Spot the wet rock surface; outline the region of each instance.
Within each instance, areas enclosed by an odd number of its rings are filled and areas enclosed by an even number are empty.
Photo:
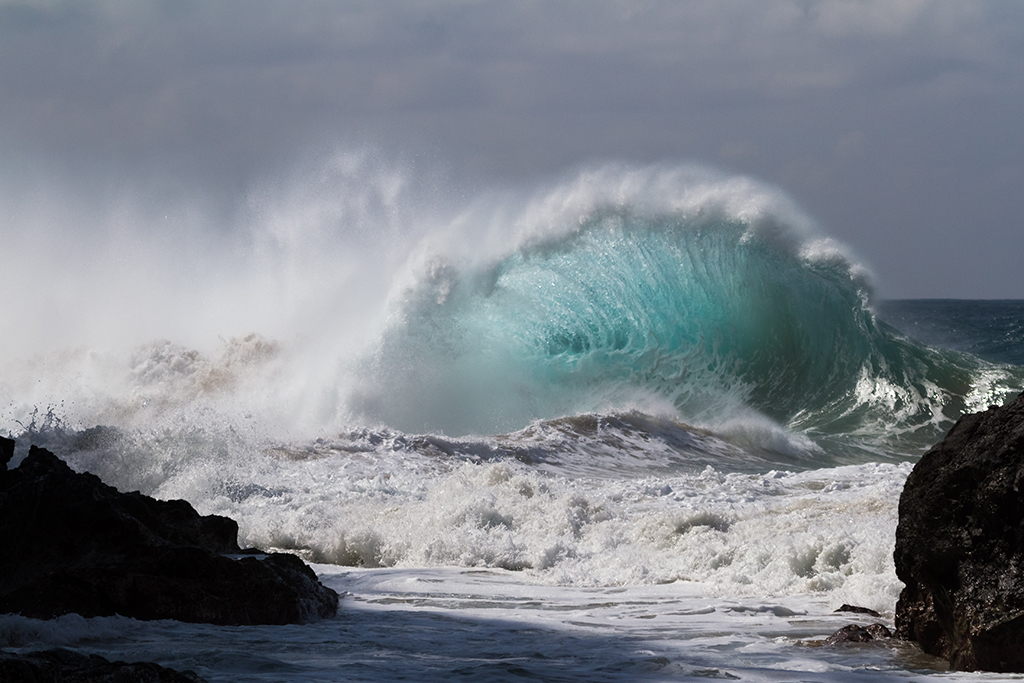
[[[6,438],[0,444],[0,547],[0,612],[45,619],[68,613],[95,616],[121,615],[141,619],[163,619],[220,624],[275,624],[302,623],[333,616],[337,611],[338,594],[320,584],[314,572],[297,557],[287,554],[267,554],[239,549],[236,522],[223,516],[200,516],[185,500],[160,501],[138,493],[121,493],[87,473],[76,473],[49,451],[33,447],[17,469],[7,469],[14,443]]]
[[[13,456],[16,443],[15,440],[3,437],[0,437],[0,471],[5,470]]]
[[[875,617],[879,617],[881,616],[877,611],[864,607],[847,604],[844,604],[833,612],[835,613],[844,613],[842,612],[865,614]]]
[[[862,626],[855,624],[848,625],[837,631],[825,640],[825,645],[834,645],[844,643],[854,643],[869,642],[888,639],[892,637],[892,633],[888,628],[881,624],[876,623],[866,626]]]
[[[16,654],[0,652],[0,683],[205,683],[203,679],[190,671],[180,672],[152,663],[111,662],[96,655],[84,655],[63,648],[22,654]]]
[[[924,455],[911,472],[901,496],[894,557],[897,575],[906,585],[896,606],[896,636],[917,641],[925,652],[947,659],[954,670],[1024,671],[1024,394],[1003,407],[991,407],[987,411],[962,417],[941,442]]]

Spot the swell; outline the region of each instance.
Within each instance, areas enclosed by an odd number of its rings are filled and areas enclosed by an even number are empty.
[[[879,312],[883,318],[910,336],[931,346],[961,351],[997,363],[1024,365],[1024,300],[951,300],[931,299],[927,300],[894,300],[882,302]]]

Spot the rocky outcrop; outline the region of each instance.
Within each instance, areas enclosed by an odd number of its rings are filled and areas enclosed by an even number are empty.
[[[111,662],[97,655],[83,655],[64,648],[23,654],[17,654],[0,652],[0,683],[205,683],[203,679],[190,671],[179,672],[151,663]]]
[[[13,457],[16,444],[15,440],[3,437],[0,437],[0,472],[6,469],[8,464]]]
[[[33,447],[18,469],[0,468],[0,606],[0,613],[16,613],[35,618],[49,618],[66,613],[94,616],[122,615],[142,619],[163,619],[220,624],[273,624],[302,623],[335,615],[338,595],[321,584],[313,571],[294,555],[242,551],[237,544],[237,523],[223,516],[201,516],[184,500],[159,501],[136,492],[122,494],[89,473],[76,473],[49,451]],[[10,439],[0,443],[0,461],[10,451]]]
[[[1005,406],[962,417],[943,440],[924,455],[911,472],[901,496],[894,557],[897,576],[906,584],[896,607],[896,636],[917,641],[925,652],[948,659],[953,670],[1024,671],[1024,394]]]

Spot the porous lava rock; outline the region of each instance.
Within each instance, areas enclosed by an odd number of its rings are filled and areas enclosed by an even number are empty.
[[[947,659],[953,670],[1024,671],[1024,394],[1003,407],[991,407],[985,412],[962,416],[945,438],[924,455],[911,472],[900,499],[894,558],[897,575],[906,585],[896,605],[896,633],[899,638],[917,641],[925,652]]]
[[[111,662],[97,655],[86,655],[65,649],[55,649],[21,654],[0,652],[0,683],[206,683],[192,671],[179,672],[153,663]]]
[[[0,468],[0,608],[0,612],[45,619],[72,612],[86,617],[119,615],[148,620],[163,619],[231,625],[304,623],[335,615],[339,596],[319,582],[314,572],[294,555],[242,551],[237,544],[237,523],[223,516],[201,516],[184,500],[160,501],[136,492],[122,493],[88,473],[77,473],[49,451],[33,447],[17,469]],[[0,457],[9,452],[10,439],[0,444]]]

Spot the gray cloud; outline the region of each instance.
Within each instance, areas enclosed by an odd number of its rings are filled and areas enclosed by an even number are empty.
[[[322,145],[375,143],[400,154],[430,155],[467,177],[519,183],[592,160],[697,161],[760,177],[789,191],[831,233],[850,244],[873,265],[885,296],[1024,297],[1017,254],[1024,253],[1024,150],[1020,122],[1024,106],[1024,4],[946,0],[790,0],[694,2],[355,2],[242,0],[123,3],[0,0],[0,151],[12,162],[5,171],[8,186],[44,180],[54,173],[88,188],[139,178],[230,205],[254,182]]]

